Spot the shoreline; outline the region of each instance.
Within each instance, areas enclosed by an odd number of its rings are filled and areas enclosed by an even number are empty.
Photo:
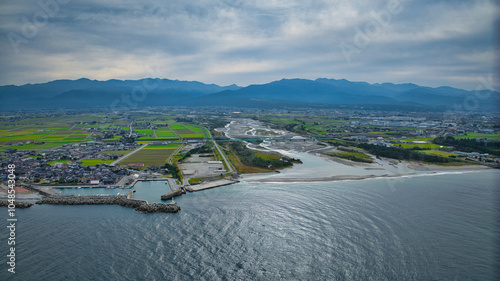
[[[429,176],[446,174],[446,172],[450,173],[465,172],[473,172],[484,169],[476,169],[474,170],[452,170],[434,171],[430,171],[427,173],[413,173],[395,174],[391,175],[387,174],[379,175],[340,175],[327,177],[305,178],[275,178],[253,179],[246,178],[242,180],[251,183],[283,183],[316,182],[330,182],[341,181],[360,180],[384,178],[388,179],[393,178],[399,178],[417,176]]]
[[[299,178],[295,177],[281,178],[275,178],[273,177],[253,179],[253,177],[264,176],[269,175],[264,173],[241,175],[241,180],[252,183],[274,183],[309,182],[322,182],[335,181],[356,180],[360,180],[380,178],[395,178],[413,176],[430,176],[447,172],[451,173],[458,172],[473,172],[482,170],[493,169],[492,167],[477,165],[451,166],[441,166],[428,164],[410,163],[404,163],[408,165],[409,171],[405,173],[389,174],[389,173],[378,175],[373,174],[367,175],[352,175],[352,174],[317,177],[305,178],[303,177]],[[367,168],[362,166],[358,166],[359,169],[368,170],[383,170],[388,171],[382,168]]]

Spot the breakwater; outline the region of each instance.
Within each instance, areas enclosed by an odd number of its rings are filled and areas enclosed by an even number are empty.
[[[175,204],[161,203],[148,203],[147,201],[134,199],[129,199],[124,194],[119,196],[54,196],[46,197],[36,202],[36,204],[66,205],[117,205],[134,208],[136,211],[145,212],[162,212],[173,213],[178,212],[181,208]]]
[[[16,208],[27,208],[32,206],[34,204],[30,202],[20,201],[15,201],[14,204]],[[0,207],[8,207],[10,203],[9,204],[8,200],[0,200]]]

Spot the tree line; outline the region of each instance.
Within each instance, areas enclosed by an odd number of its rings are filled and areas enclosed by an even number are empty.
[[[454,161],[452,159],[435,155],[431,155],[418,152],[414,150],[409,150],[402,148],[389,147],[370,144],[365,143],[357,144],[357,147],[361,148],[379,157],[383,157],[401,160],[418,161],[428,162],[433,163],[448,163]]]
[[[276,158],[268,159],[264,159],[258,156],[255,151],[248,149],[243,143],[239,142],[232,142],[228,145],[239,158],[242,163],[246,165],[251,166],[263,168],[277,169],[292,166],[294,162],[301,163],[301,161],[297,159],[286,157],[282,157],[281,160]]]
[[[441,136],[434,139],[432,143],[448,146],[452,146],[456,149],[465,152],[471,152],[488,153],[493,155],[500,156],[500,142],[494,142],[482,141],[475,139],[456,139],[450,136],[445,137]]]

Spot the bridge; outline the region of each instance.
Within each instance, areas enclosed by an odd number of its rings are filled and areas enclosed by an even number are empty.
[[[251,142],[274,141],[290,141],[294,142],[307,141],[321,141],[332,140],[336,140],[339,138],[250,138],[248,139],[213,139],[213,141],[218,142]],[[163,141],[168,141],[172,144],[184,144],[187,142],[185,141],[173,141],[170,139],[151,139],[150,141],[154,141],[158,142]],[[204,138],[206,139],[199,139],[200,142],[207,142],[211,140],[209,139]],[[147,141],[149,140],[141,140],[143,141]]]
[[[333,140],[336,138],[254,138],[250,139],[214,139],[214,141],[219,142],[252,142],[271,141],[318,141],[329,140]]]

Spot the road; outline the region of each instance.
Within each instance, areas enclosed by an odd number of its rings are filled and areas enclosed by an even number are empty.
[[[171,154],[168,160],[169,163],[172,164],[173,164],[172,161],[173,157],[179,153],[184,146],[185,145],[181,144],[174,153]]]
[[[232,173],[236,171],[232,164],[227,158],[227,157],[224,152],[220,148],[215,140],[213,139],[209,130],[207,130],[207,131],[209,135],[209,139],[211,139],[214,144],[215,147],[218,151],[229,170],[228,172]]]
[[[130,126],[129,124],[130,128],[129,137],[131,137],[133,132],[133,126],[132,128],[133,121],[131,121]]]

